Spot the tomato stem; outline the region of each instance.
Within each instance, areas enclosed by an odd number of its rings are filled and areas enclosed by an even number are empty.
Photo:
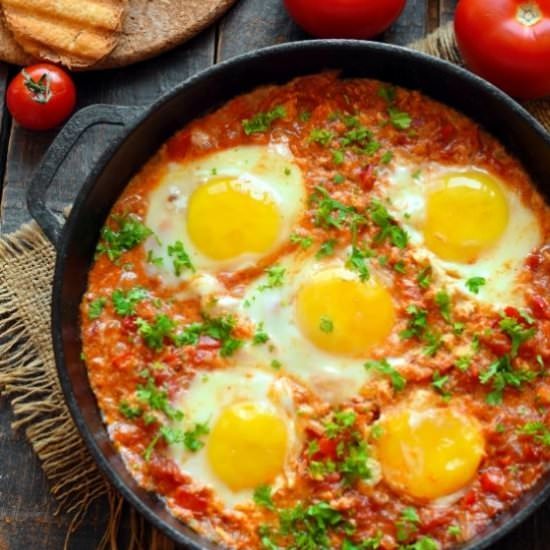
[[[21,74],[23,74],[25,87],[31,92],[33,100],[39,103],[48,103],[52,96],[49,79],[47,73],[43,73],[39,80],[35,81],[24,69]]]
[[[516,14],[516,18],[519,23],[527,27],[530,27],[535,25],[542,20],[542,14],[538,3],[532,1],[524,4],[519,5]]]

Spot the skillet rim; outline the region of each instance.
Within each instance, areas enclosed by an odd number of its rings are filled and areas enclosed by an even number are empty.
[[[154,117],[165,104],[189,88],[209,80],[218,73],[228,71],[234,66],[246,64],[250,61],[267,57],[272,53],[294,52],[309,49],[340,48],[373,55],[381,51],[390,52],[416,63],[433,65],[442,75],[450,74],[469,83],[493,97],[509,114],[513,113],[533,129],[540,141],[550,148],[550,135],[538,121],[525,109],[496,87],[465,69],[449,62],[405,47],[377,42],[354,40],[324,39],[291,42],[250,51],[209,67],[191,76],[164,94],[150,106],[145,108],[113,141],[95,164],[78,193],[58,244],[52,298],[52,336],[57,370],[64,395],[74,421],[89,451],[101,470],[115,487],[148,521],[174,541],[192,550],[208,550],[221,547],[194,532],[184,523],[178,520],[178,528],[167,523],[126,483],[104,455],[91,429],[86,422],[75,393],[64,357],[64,349],[61,296],[63,287],[67,254],[80,211],[95,183],[109,162],[123,145],[149,118]],[[520,502],[527,496],[535,496],[500,525],[498,520],[490,523],[482,534],[455,548],[463,550],[483,550],[499,540],[518,526],[550,497],[550,476],[546,475],[531,489],[520,497]],[[478,123],[474,117],[465,115]]]

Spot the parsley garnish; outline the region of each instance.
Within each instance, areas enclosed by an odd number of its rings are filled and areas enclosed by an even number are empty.
[[[312,130],[309,137],[309,141],[313,142],[325,147],[334,139],[334,135],[332,131],[325,129],[317,128]]]
[[[269,335],[265,332],[263,322],[261,322],[257,327],[252,342],[254,345],[258,345],[266,343],[269,339]]]
[[[334,254],[334,250],[337,243],[336,239],[330,239],[323,242],[320,247],[316,254],[316,259],[320,259],[324,257],[330,256]]]
[[[320,319],[320,323],[319,327],[322,332],[329,333],[333,332],[334,328],[333,322],[330,318],[326,316],[322,316]]]
[[[432,385],[442,396],[447,397],[451,395],[450,393],[445,390],[445,387],[449,381],[449,375],[442,375],[437,371],[433,373],[432,381]]]
[[[153,410],[159,411],[165,414],[168,419],[178,421],[183,420],[183,413],[173,408],[170,404],[167,391],[166,390],[157,388],[152,377],[148,377],[145,385],[138,385],[136,391],[136,396],[138,400],[146,404]]]
[[[242,126],[246,135],[250,135],[256,133],[261,133],[267,131],[275,120],[283,118],[286,116],[286,109],[281,105],[268,112],[260,112],[250,119],[246,119],[242,121]]]
[[[345,152],[339,149],[335,149],[333,150],[332,151],[332,159],[335,164],[339,165],[344,163],[345,159]]]
[[[200,439],[200,437],[209,433],[209,429],[207,423],[196,423],[194,428],[191,430],[184,431],[183,442],[187,449],[192,452],[195,452],[203,448],[205,444],[203,440]]]
[[[410,536],[418,530],[418,524],[420,523],[420,519],[417,512],[415,508],[411,507],[405,507],[401,512],[401,518],[396,524],[397,532],[396,536],[398,541],[403,541],[407,540]]]
[[[147,238],[153,234],[152,230],[146,227],[135,215],[130,214],[126,216],[114,216],[110,217],[117,226],[117,230],[105,225],[101,231],[101,239],[97,247],[96,254],[99,255],[105,253],[111,261],[116,261],[126,252],[140,244]]]
[[[395,101],[396,95],[396,91],[394,87],[392,86],[384,86],[379,89],[378,93],[379,97],[383,98],[387,103],[391,104]]]
[[[436,540],[428,536],[424,536],[417,541],[411,544],[403,545],[399,547],[399,550],[439,550],[440,547]]]
[[[393,152],[389,150],[387,151],[385,151],[380,158],[380,162],[384,164],[389,164],[393,158]]]
[[[303,236],[296,233],[294,233],[290,235],[290,241],[292,244],[296,244],[300,246],[302,249],[306,249],[310,247],[313,243],[313,238],[310,236]]]
[[[345,179],[346,179],[344,175],[340,173],[336,173],[333,177],[333,182],[336,184],[340,184],[344,183]]]
[[[131,405],[126,401],[121,401],[119,404],[119,412],[128,419],[133,419],[137,418],[141,416],[143,411],[140,407]]]
[[[479,374],[479,381],[484,385],[491,382],[492,386],[492,390],[488,395],[486,400],[488,404],[495,406],[502,402],[504,390],[508,386],[516,388],[520,388],[523,383],[531,381],[536,377],[535,373],[524,370],[515,370],[512,365],[510,355],[505,355],[492,363],[487,370]]]
[[[148,291],[141,287],[135,287],[125,292],[122,290],[118,289],[113,292],[111,297],[115,311],[118,315],[125,316],[131,316],[135,314],[135,307],[138,302],[148,297]]]
[[[282,287],[284,282],[284,278],[286,270],[283,266],[274,265],[265,270],[267,277],[267,283],[262,285],[258,289],[261,291],[275,288]]]
[[[136,323],[138,327],[138,332],[148,347],[158,352],[163,346],[165,338],[171,335],[175,327],[175,322],[166,315],[162,314],[163,315],[157,315],[153,323],[151,323],[141,318],[136,318]]]
[[[314,224],[319,227],[340,229],[346,223],[356,228],[358,225],[366,222],[365,218],[359,214],[353,206],[346,205],[337,200],[332,198],[327,190],[317,185],[314,192],[310,197],[309,202],[316,207],[314,218]]]
[[[273,359],[270,364],[270,365],[273,369],[278,370],[282,367],[282,363],[278,360],[277,359]]]
[[[430,286],[431,282],[432,274],[432,270],[431,266],[426,266],[421,270],[416,279],[416,280],[421,288],[426,289]]]
[[[512,346],[511,351],[511,356],[515,357],[519,351],[519,347],[526,341],[533,337],[536,332],[535,327],[527,328],[515,319],[507,316],[501,320],[499,325],[502,331],[506,333],[510,337]]]
[[[388,237],[392,244],[398,248],[403,249],[408,245],[408,236],[406,232],[397,225],[384,206],[380,201],[374,200],[369,207],[369,212],[372,220],[380,229],[374,240],[375,243],[383,243]]]
[[[253,498],[255,503],[266,508],[270,510],[274,510],[275,508],[272,498],[272,490],[270,486],[266,485],[261,485],[254,490]]]
[[[168,254],[172,259],[174,270],[175,275],[179,277],[184,269],[189,269],[194,273],[195,269],[191,261],[189,256],[185,250],[182,242],[178,240],[173,245],[169,245],[167,250]]]
[[[435,301],[438,306],[443,319],[449,323],[451,323],[451,300],[449,295],[444,291],[439,291],[435,297]]]
[[[405,112],[401,111],[394,107],[389,107],[388,112],[391,124],[397,129],[402,130],[408,129],[411,126],[412,120],[409,114]]]
[[[486,279],[482,277],[473,277],[466,280],[465,285],[471,293],[478,294],[480,289],[480,288],[486,284]]]
[[[541,444],[545,446],[550,446],[550,430],[543,422],[539,421],[527,422],[522,428],[521,427],[518,431],[519,434],[532,437],[534,441]]]
[[[93,320],[99,318],[107,302],[106,298],[102,297],[96,299],[89,303],[88,312],[88,317]]]
[[[415,305],[409,305],[406,309],[407,313],[412,317],[408,320],[407,328],[400,333],[400,337],[403,339],[407,339],[415,337],[422,338],[428,326],[427,319],[427,311]]]
[[[372,360],[365,363],[364,366],[367,370],[373,369],[382,374],[389,377],[392,383],[393,387],[396,391],[400,391],[404,389],[406,385],[406,380],[396,369],[392,367],[386,359],[382,359],[384,360],[376,361]]]
[[[369,269],[365,262],[365,260],[371,257],[372,253],[369,251],[363,250],[353,245],[351,252],[346,262],[346,267],[357,272],[361,281],[366,281],[369,279],[370,275]]]
[[[382,533],[378,533],[375,537],[368,538],[363,540],[359,543],[354,543],[345,538],[342,545],[341,550],[377,550],[380,546],[383,537]]]

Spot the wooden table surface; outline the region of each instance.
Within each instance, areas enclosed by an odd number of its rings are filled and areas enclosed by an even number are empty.
[[[79,107],[96,103],[113,103],[127,105],[147,105],[178,83],[194,73],[224,59],[261,47],[306,37],[289,19],[282,6],[282,0],[239,0],[235,7],[218,23],[190,42],[159,58],[120,70],[75,75],[79,96]],[[23,434],[14,434],[10,427],[12,416],[5,398],[0,403],[0,550],[63,549],[69,518],[63,515],[55,516],[56,504],[48,491],[48,485],[39,464]],[[30,177],[47,147],[55,136],[55,132],[33,133],[24,130],[10,120],[2,103],[0,110],[1,122],[0,142],[1,202],[0,233],[12,232],[30,218],[25,206],[25,192]],[[71,201],[94,161],[104,149],[112,128],[97,128],[89,132],[66,162],[51,193],[51,206],[59,211]],[[456,0],[409,0],[401,19],[381,38],[389,43],[406,44],[425,35],[452,17]],[[492,550],[550,550],[549,503]],[[107,509],[105,501],[98,501],[92,508],[82,527],[71,539],[70,549],[93,550],[102,536]],[[0,96],[3,101],[6,84],[16,69],[3,64],[0,68]]]

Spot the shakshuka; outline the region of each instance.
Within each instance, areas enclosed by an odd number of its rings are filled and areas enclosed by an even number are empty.
[[[467,117],[418,93],[368,79],[341,79],[333,72],[296,79],[287,85],[262,87],[193,122],[174,135],[128,184],[102,229],[81,310],[82,355],[110,437],[137,482],[163,499],[172,514],[205,536],[231,549],[437,550],[458,545],[480,533],[546,472],[550,453],[550,383],[546,376],[550,357],[550,210],[520,164],[493,138]]]

